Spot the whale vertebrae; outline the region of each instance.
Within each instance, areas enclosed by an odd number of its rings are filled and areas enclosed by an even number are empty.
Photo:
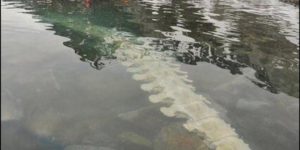
[[[183,117],[187,119],[187,121],[184,125],[185,128],[190,131],[195,131],[204,134],[207,143],[210,148],[218,150],[250,150],[249,146],[241,139],[232,127],[221,119],[216,111],[207,105],[209,102],[202,96],[195,93],[195,88],[189,83],[193,82],[187,78],[187,73],[180,70],[179,65],[174,64],[172,57],[167,57],[161,52],[157,52],[150,50],[149,51],[145,45],[140,45],[134,44],[127,39],[113,38],[107,41],[111,41],[115,40],[118,41],[122,40],[122,43],[116,53],[117,57],[122,63],[124,65],[128,67],[128,71],[134,74],[133,79],[147,82],[141,86],[142,89],[151,93],[152,95],[148,97],[151,102],[156,103],[161,102],[170,104],[170,107],[163,107],[160,109],[163,114],[170,117]]]

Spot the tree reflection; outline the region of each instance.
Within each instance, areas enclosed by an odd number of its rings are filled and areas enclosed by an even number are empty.
[[[96,25],[114,28],[121,31],[126,31],[144,37],[155,37],[151,44],[157,51],[171,50],[175,52],[175,56],[177,60],[183,63],[194,65],[200,62],[207,62],[228,70],[233,74],[243,74],[242,68],[250,67],[255,70],[255,77],[257,80],[249,79],[256,85],[273,93],[278,93],[278,91],[283,91],[296,97],[299,97],[299,84],[295,81],[299,81],[298,71],[299,61],[296,45],[290,43],[280,32],[280,25],[270,25],[269,20],[259,15],[241,11],[231,12],[232,6],[224,5],[219,1],[195,1],[191,0],[177,1],[155,1],[141,0],[137,1],[123,0],[103,0],[99,1],[85,0],[81,1],[41,0],[13,0],[20,1],[34,10],[34,14],[44,16],[52,12],[59,13],[68,17],[73,17],[81,19],[84,23],[82,25],[85,30],[77,31],[60,24],[54,23],[52,29],[58,35],[70,38],[71,39],[63,44],[72,48],[82,61],[89,63],[91,67],[99,70],[116,59],[113,55],[117,45],[105,43],[103,39],[92,35],[90,29],[91,25]],[[195,42],[189,42],[163,35],[161,31],[171,34],[177,32],[170,28],[173,26],[181,27],[192,31],[184,34],[187,37],[195,39]]]

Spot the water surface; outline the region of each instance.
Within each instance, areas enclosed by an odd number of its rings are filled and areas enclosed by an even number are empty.
[[[232,125],[251,148],[259,150],[272,149],[299,149],[299,101],[299,48],[299,25],[298,6],[293,5],[274,0],[264,1],[205,0],[201,1],[190,0],[178,1],[130,0],[94,1],[91,5],[80,1],[61,1],[57,0],[47,1],[6,0],[1,3],[3,17],[1,33],[2,37],[1,55],[2,75],[2,101],[1,124],[4,131],[1,135],[2,149],[18,149],[23,146],[27,149],[73,149],[80,148],[84,145],[89,148],[125,150],[168,149],[206,149],[200,137],[183,129],[181,125],[183,120],[164,117],[159,110],[160,104],[151,104],[148,100],[148,94],[140,90],[140,83],[131,79],[131,74],[126,72],[126,68],[118,63],[113,53],[113,45],[107,44],[94,28],[101,27],[132,33],[136,36],[153,38],[151,44],[158,51],[173,51],[183,70],[188,72],[189,78],[193,80],[198,93],[205,96],[212,102],[212,106],[221,113],[222,118]],[[17,143],[11,143],[15,138]]]

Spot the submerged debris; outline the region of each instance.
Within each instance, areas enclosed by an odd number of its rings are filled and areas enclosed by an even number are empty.
[[[154,149],[157,150],[207,150],[209,149],[202,138],[195,133],[189,132],[180,125],[178,124],[172,124],[174,125],[167,126],[163,128],[162,128],[160,133],[154,142]]]
[[[147,138],[140,135],[136,133],[132,132],[124,132],[118,135],[118,136],[122,142],[125,142],[134,144],[147,147],[151,147],[152,146],[152,142],[148,139]]]

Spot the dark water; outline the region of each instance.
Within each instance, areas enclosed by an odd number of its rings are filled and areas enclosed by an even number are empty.
[[[299,108],[299,47],[299,11],[297,6],[274,0],[265,1],[205,0],[151,0],[95,0],[88,4],[83,1],[39,0],[16,0],[10,1],[6,0],[1,3],[3,20],[1,56],[2,74],[2,99],[5,107],[1,113],[2,118],[2,129],[6,130],[1,135],[2,149],[19,149],[23,144],[25,149],[68,149],[67,145],[74,145],[70,149],[83,149],[82,144],[87,149],[145,150],[150,149],[160,150],[177,149],[186,150],[191,149],[207,149],[202,143],[202,139],[184,130],[181,126],[182,120],[168,118],[159,113],[159,105],[149,104],[146,94],[139,89],[139,84],[131,79],[131,75],[117,62],[114,53],[114,46],[104,42],[103,37],[96,27],[103,27],[131,33],[139,37],[157,38],[151,42],[157,51],[171,50],[176,52],[174,56],[182,65],[182,69],[188,72],[198,92],[207,97],[213,102],[214,106],[237,131],[253,149],[263,150],[270,149],[299,149],[299,122],[298,118]],[[189,139],[187,143],[177,142],[184,138]],[[16,139],[16,143],[11,142]]]

